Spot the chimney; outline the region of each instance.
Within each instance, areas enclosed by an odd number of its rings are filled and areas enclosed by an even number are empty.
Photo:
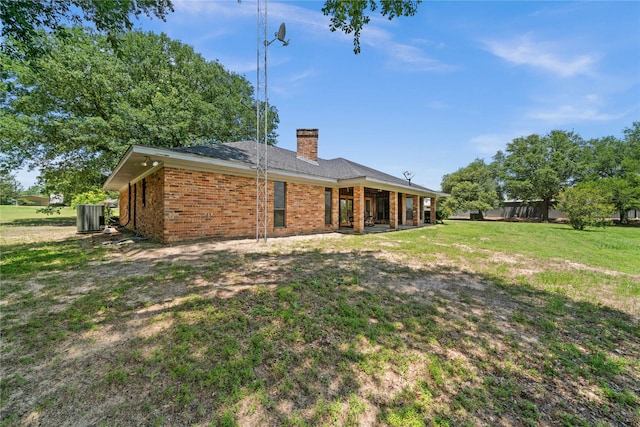
[[[297,154],[298,158],[316,163],[318,160],[318,129],[297,129]]]

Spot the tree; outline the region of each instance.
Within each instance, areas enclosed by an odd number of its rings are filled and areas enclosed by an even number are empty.
[[[630,209],[640,209],[640,122],[635,122],[631,127],[624,130],[624,139],[620,139],[610,136],[598,139],[593,139],[587,142],[583,155],[584,169],[583,182],[598,181],[600,187],[619,213],[621,223],[627,223],[627,214]]]
[[[133,19],[143,14],[149,17],[155,17],[165,20],[168,14],[174,11],[172,0],[135,0],[121,1],[87,0],[9,0],[0,2],[0,16],[3,36],[2,51],[14,57],[30,59],[42,56],[48,50],[43,36],[45,32],[64,36],[68,25],[79,25],[92,24],[99,33],[106,34],[113,47],[117,47],[120,34],[133,29]],[[380,8],[380,14],[391,20],[396,17],[415,15],[422,0],[356,0],[352,1],[334,0],[326,0],[321,10],[327,16],[331,16],[330,31],[339,30],[354,37],[354,53],[360,53],[360,34],[364,26],[370,22],[369,10],[373,12]],[[5,42],[10,39],[24,47],[19,51],[14,44]]]
[[[3,38],[2,51],[12,56],[27,59],[38,57],[47,52],[45,36],[46,32],[61,35],[65,34],[70,24],[79,25],[86,23],[92,23],[97,31],[107,34],[112,44],[117,42],[117,34],[133,29],[132,17],[137,17],[143,13],[150,17],[157,17],[164,20],[169,12],[173,12],[172,0],[137,0],[121,1],[87,0],[9,0],[0,2],[0,19],[2,23],[2,33]],[[9,39],[22,46],[22,50],[17,49],[16,44],[8,43]]]
[[[501,162],[499,169],[506,193],[508,197],[530,201],[541,200],[543,204],[543,221],[548,221],[548,214],[549,208],[562,189],[572,186],[577,180],[580,175],[580,153],[585,144],[580,136],[572,132],[555,130],[543,136],[533,134],[527,137],[517,138],[507,145],[506,154],[499,151],[494,160]]]
[[[382,16],[388,17],[389,20],[401,16],[412,16],[416,14],[421,0],[380,0],[378,5],[378,0],[360,0],[354,1],[332,0],[326,0],[322,10],[325,16],[331,16],[330,30],[333,32],[339,30],[347,34],[353,33],[354,53],[357,54],[361,52],[360,43],[360,34],[364,26],[370,22],[370,17],[366,14],[367,10],[374,11],[380,6]]]
[[[587,227],[594,226],[604,226],[609,222],[608,218],[615,210],[615,206],[609,203],[605,194],[597,181],[586,182],[573,187],[561,191],[558,197],[559,207],[567,216],[569,222],[574,229],[583,230]]]
[[[47,193],[64,193],[69,201],[74,194],[100,187],[130,144],[172,147],[255,139],[256,111],[243,105],[253,102],[253,88],[245,78],[227,70],[218,62],[207,61],[189,46],[170,39],[163,34],[132,32],[122,37],[117,56],[105,36],[77,29],[69,29],[67,38],[51,37],[46,39],[51,55],[35,60],[37,67],[26,66],[23,62],[6,56],[2,57],[3,65],[9,74],[2,82],[6,90],[1,100],[0,123],[6,131],[0,141],[0,167],[14,170],[25,165],[39,167]],[[277,110],[271,105],[269,117],[269,142],[275,142],[278,119]]]
[[[499,206],[501,200],[498,195],[498,188],[492,166],[488,165],[481,159],[477,159],[468,165],[451,174],[444,175],[442,181],[441,187],[443,191],[451,194],[444,202],[445,208],[453,212],[468,211],[466,210],[477,211],[482,215],[484,211],[492,209]]]
[[[34,184],[23,191],[22,190],[21,195],[37,196],[43,195],[44,193],[44,188],[40,185]]]
[[[5,172],[0,172],[0,205],[4,205],[13,204],[19,197],[22,191],[22,187],[20,183],[16,180],[14,176]]]

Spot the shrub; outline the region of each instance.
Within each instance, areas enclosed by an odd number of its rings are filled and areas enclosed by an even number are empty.
[[[108,198],[108,194],[102,190],[98,189],[85,192],[77,195],[72,199],[71,206],[75,209],[78,205],[89,204],[103,204],[106,199]]]
[[[596,186],[587,184],[569,188],[561,192],[559,196],[559,209],[565,213],[572,227],[577,230],[583,230],[587,227],[596,227],[609,225],[610,221],[608,217],[615,212],[615,207],[611,204],[607,203],[607,196]]]

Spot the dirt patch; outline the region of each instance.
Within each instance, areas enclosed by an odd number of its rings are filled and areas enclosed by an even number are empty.
[[[2,421],[8,425],[222,425],[230,421],[242,425],[320,424],[335,425],[407,425],[415,419],[441,419],[451,424],[502,425],[556,425],[562,421],[621,425],[637,423],[640,345],[637,321],[620,311],[603,310],[594,315],[597,306],[530,289],[507,285],[450,260],[396,252],[400,242],[384,241],[374,249],[356,249],[344,243],[354,238],[337,234],[269,239],[266,244],[251,240],[198,242],[168,247],[146,241],[102,247],[104,242],[115,242],[122,236],[80,235],[68,228],[55,241],[72,238],[86,250],[100,255],[75,270],[38,272],[31,277],[3,280],[3,286],[16,290],[2,296],[2,356]],[[512,276],[545,270],[525,257],[486,251],[488,261],[508,266]],[[224,376],[229,370],[245,381],[236,383]],[[35,237],[29,242],[46,242],[48,230]],[[562,268],[584,270],[584,266],[562,263]],[[220,354],[219,359],[208,359],[210,353]],[[475,249],[459,246],[470,254]]]

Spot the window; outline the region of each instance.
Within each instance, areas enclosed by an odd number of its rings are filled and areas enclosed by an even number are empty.
[[[332,223],[332,192],[331,188],[325,188],[325,225],[331,225]]]
[[[274,228],[281,227],[285,227],[285,211],[286,201],[285,194],[286,190],[285,183],[276,181],[274,184]]]
[[[405,201],[406,213],[406,221],[413,220],[413,197],[406,197]]]

